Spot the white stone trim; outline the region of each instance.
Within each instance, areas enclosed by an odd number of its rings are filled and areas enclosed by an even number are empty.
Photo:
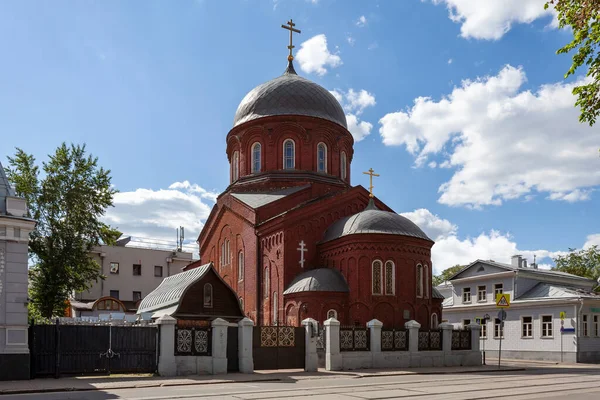
[[[17,326],[6,326],[5,329],[5,342],[6,346],[27,346],[28,344],[28,328],[25,328]],[[9,331],[22,331],[26,334],[24,335],[25,339],[25,342],[19,342],[17,343],[13,342],[9,342],[9,334],[8,336]]]

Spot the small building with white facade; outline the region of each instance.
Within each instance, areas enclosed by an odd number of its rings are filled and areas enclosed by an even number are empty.
[[[511,264],[500,263],[490,260],[477,260],[464,268],[437,289],[446,296],[443,305],[443,320],[459,327],[464,327],[489,315],[490,319],[481,325],[481,349],[485,351],[488,357],[497,357],[502,336],[502,358],[600,363],[600,294],[593,291],[597,283],[593,280],[557,271],[538,269],[535,263],[527,267],[527,262],[520,255],[512,256]],[[505,309],[506,318],[503,329],[497,320],[499,309],[496,305],[496,295],[502,293],[509,294],[511,299],[510,307]]]

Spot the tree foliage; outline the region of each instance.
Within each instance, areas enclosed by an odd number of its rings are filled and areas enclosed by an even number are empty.
[[[587,249],[578,250],[574,249],[569,249],[569,254],[563,256],[559,256],[554,259],[556,265],[551,269],[558,271],[564,272],[587,278],[594,279],[597,283],[600,276],[600,249],[596,246],[592,246]],[[600,291],[600,285],[596,285],[596,291]]]
[[[27,200],[30,217],[38,220],[35,229],[30,235],[29,250],[33,265],[30,269],[30,298],[32,308],[43,317],[49,318],[64,313],[66,301],[73,292],[87,290],[92,282],[102,278],[99,265],[89,254],[93,247],[102,243],[112,244],[121,234],[100,220],[106,209],[113,205],[113,197],[116,191],[111,188],[110,171],[98,166],[97,158],[87,155],[85,146],[73,145],[67,146],[64,142],[49,158],[49,162],[42,163],[43,177],[40,177],[40,169],[37,165],[34,157],[18,148],[14,157],[9,157],[8,177],[15,187],[16,193]]]
[[[573,88],[573,94],[578,96],[575,104],[580,107],[581,113],[579,118],[580,122],[586,122],[591,126],[595,123],[600,111],[600,54],[599,50],[600,40],[600,0],[550,0],[545,5],[545,9],[553,5],[558,13],[559,28],[571,27],[573,34],[573,40],[563,47],[557,50],[557,54],[565,54],[573,51],[572,64],[564,78],[574,74],[576,70],[584,65],[588,67],[587,76],[591,82]]]
[[[441,274],[434,276],[432,282],[433,286],[437,286],[441,284],[446,281],[461,270],[461,269],[465,267],[464,265],[460,265],[456,265],[448,268],[444,270]]]

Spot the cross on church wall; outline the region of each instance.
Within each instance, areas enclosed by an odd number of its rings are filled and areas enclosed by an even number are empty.
[[[301,268],[304,268],[305,259],[304,254],[307,250],[305,242],[302,240],[299,244],[300,247],[296,249],[301,252],[300,256],[300,260],[299,263],[301,266]]]

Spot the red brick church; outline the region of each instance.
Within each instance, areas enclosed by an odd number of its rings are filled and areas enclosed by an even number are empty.
[[[307,316],[321,321],[333,316],[346,325],[363,324],[376,317],[389,327],[399,327],[413,318],[427,328],[440,322],[442,297],[432,286],[431,248],[434,243],[418,226],[395,212],[361,186],[351,186],[351,163],[354,155],[353,138],[348,130],[344,111],[334,96],[321,86],[297,74],[290,54],[287,68],[281,76],[256,87],[243,98],[236,112],[233,125],[226,138],[226,152],[230,165],[230,185],[219,197],[198,239],[202,264],[212,261],[220,275],[236,291],[245,314],[261,326],[282,323],[298,326]]]

